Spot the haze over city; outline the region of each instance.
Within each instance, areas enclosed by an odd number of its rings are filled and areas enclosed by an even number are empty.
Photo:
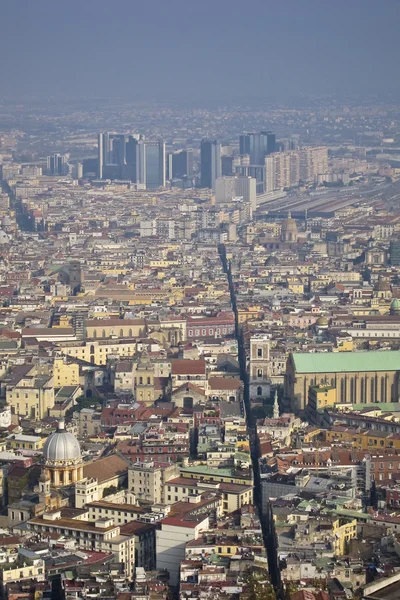
[[[394,0],[248,0],[134,0],[0,1],[2,75],[0,95],[0,600],[341,600],[394,600],[400,597],[400,85],[398,76],[400,4]]]
[[[393,0],[334,0],[313,0],[276,2],[268,0],[250,0],[245,3],[238,0],[169,1],[155,0],[117,0],[111,4],[105,0],[70,1],[66,4],[51,1],[3,0],[0,7],[2,30],[0,48],[3,58],[2,95],[16,97],[101,97],[164,102],[190,103],[194,106],[280,100],[286,102],[328,94],[344,98],[349,95],[364,96],[398,95],[400,86],[397,75],[400,44],[397,28],[400,17],[399,3]]]

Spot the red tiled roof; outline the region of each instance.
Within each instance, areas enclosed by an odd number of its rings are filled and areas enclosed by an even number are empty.
[[[205,360],[201,359],[196,360],[184,359],[171,359],[172,375],[194,375],[198,374],[205,375],[206,371],[206,364]]]

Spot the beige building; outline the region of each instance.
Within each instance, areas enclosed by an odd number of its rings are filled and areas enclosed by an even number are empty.
[[[86,337],[90,339],[107,338],[133,338],[140,337],[145,333],[146,329],[145,321],[142,319],[121,319],[111,318],[109,319],[92,319],[86,321]]]
[[[338,403],[359,404],[398,402],[400,378],[400,351],[370,351],[366,352],[294,353],[289,356],[286,369],[284,394],[285,398],[290,404],[293,411],[299,411],[304,410],[308,402],[310,386],[322,385],[334,388],[336,396]]]
[[[129,468],[128,475],[128,491],[134,494],[138,500],[142,500],[151,504],[161,504],[165,503],[164,490],[164,484],[170,479],[177,476],[179,471],[178,466],[174,464],[168,465],[166,464],[162,465],[151,462],[146,463],[138,463],[134,464]]]
[[[96,365],[106,365],[108,356],[129,357],[134,356],[136,352],[136,341],[132,339],[128,340],[93,340],[79,343],[62,345],[61,350],[63,354]]]
[[[94,550],[100,552],[113,552],[117,562],[124,563],[126,570],[127,577],[131,578],[133,574],[135,562],[135,539],[133,535],[121,535],[120,526],[114,524],[114,520],[109,518],[104,518],[92,523],[80,520],[65,518],[61,518],[61,511],[54,511],[56,512],[45,513],[41,516],[30,520],[28,523],[28,528],[33,531],[43,534],[53,533],[63,535],[67,538],[72,538],[76,540],[79,547],[83,549]]]
[[[164,495],[166,503],[171,504],[178,502],[184,501],[190,497],[206,492],[213,491],[222,496],[222,510],[224,514],[233,512],[248,504],[252,504],[253,500],[253,485],[247,485],[218,482],[201,482],[183,477],[178,477],[167,481],[164,485]]]
[[[154,382],[154,366],[151,361],[146,352],[143,352],[139,361],[134,367],[134,389],[136,401],[143,402],[149,405],[153,404],[156,398],[156,394]]]
[[[14,385],[11,384],[6,386],[6,402],[11,408],[11,414],[34,420],[40,420],[47,416],[49,411],[54,405],[54,381],[52,376],[46,375],[28,374],[23,377]]]
[[[81,411],[73,413],[74,419],[78,427],[79,437],[85,438],[88,437],[94,437],[98,435],[101,431],[101,412],[94,409],[87,408],[83,408]]]
[[[3,585],[12,582],[27,580],[45,581],[46,576],[45,563],[44,559],[38,558],[28,561],[32,564],[28,564],[26,557],[21,556],[16,563],[7,563],[2,565],[1,574],[1,581]]]

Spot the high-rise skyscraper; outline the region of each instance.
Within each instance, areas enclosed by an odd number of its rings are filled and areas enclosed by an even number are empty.
[[[162,141],[151,141],[143,140],[138,143],[141,156],[140,157],[140,178],[137,183],[145,184],[146,189],[155,189],[159,187],[165,187],[165,143]]]
[[[145,140],[142,135],[131,135],[100,133],[98,140],[98,176],[102,179],[127,179],[145,188],[153,189],[165,186],[165,145],[162,140],[156,141]]]
[[[394,239],[396,240],[391,240],[390,245],[390,264],[393,266],[400,266],[400,240]]]
[[[193,177],[193,149],[187,149],[168,154],[167,164],[168,168],[168,179],[180,179],[184,177],[191,178]]]
[[[276,137],[274,133],[263,131],[259,133],[255,132],[251,132],[240,135],[239,141],[240,153],[241,155],[248,154],[250,157],[250,165],[263,165],[265,157],[274,152],[276,144]]]
[[[57,153],[47,157],[47,170],[48,174],[53,175],[66,175],[68,171],[68,166],[65,157]]]
[[[233,170],[234,156],[225,155],[227,156],[221,156],[221,172],[222,176],[230,176],[233,174]]]
[[[215,180],[221,176],[221,145],[217,141],[203,140],[201,143],[201,187],[206,188],[215,189]]]
[[[218,204],[227,202],[231,202],[234,197],[242,197],[244,202],[249,204],[251,212],[256,211],[256,181],[254,178],[246,176],[224,176],[216,179],[215,191],[216,203]]]
[[[289,151],[287,152],[277,152],[270,155],[265,158],[266,176],[266,192],[270,192],[287,188],[299,186],[300,177],[300,159],[299,152],[295,151]]]
[[[328,172],[328,149],[325,147],[304,147],[299,150],[300,158],[300,179],[305,182],[314,181],[317,176]]]

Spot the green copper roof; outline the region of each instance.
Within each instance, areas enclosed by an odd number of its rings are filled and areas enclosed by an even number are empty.
[[[400,371],[400,351],[367,351],[365,352],[332,352],[310,353],[293,353],[293,357],[296,373],[326,373],[367,371]]]

